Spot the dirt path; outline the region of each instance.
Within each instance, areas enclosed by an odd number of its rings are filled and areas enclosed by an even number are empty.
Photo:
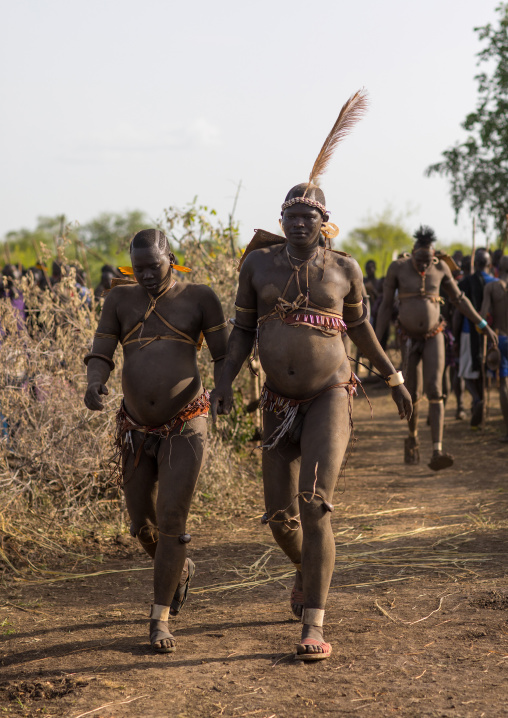
[[[174,625],[179,648],[173,656],[153,656],[146,643],[151,577],[150,564],[136,548],[118,547],[118,557],[101,566],[102,575],[49,583],[14,583],[4,593],[0,618],[4,641],[1,656],[0,714],[26,716],[184,718],[223,716],[227,718],[309,718],[324,714],[338,716],[506,716],[506,673],[508,665],[508,520],[507,447],[496,442],[501,428],[497,408],[484,436],[453,420],[453,406],[447,413],[446,448],[456,454],[456,467],[436,475],[423,464],[407,469],[402,462],[404,428],[385,394],[372,389],[375,418],[371,423],[366,401],[356,401],[355,414],[359,442],[349,466],[346,493],[336,493],[333,523],[337,539],[337,564],[326,614],[327,638],[333,645],[333,655],[327,662],[305,665],[291,659],[300,628],[288,611],[292,572],[272,543],[268,530],[260,525],[261,491],[258,514],[232,519],[228,525],[205,522],[193,534],[192,553],[198,569],[188,604]],[[422,462],[429,459],[430,440],[423,426]]]

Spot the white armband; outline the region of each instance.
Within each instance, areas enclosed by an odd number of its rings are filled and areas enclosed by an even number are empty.
[[[402,373],[403,372],[399,371],[386,377],[385,376],[385,381],[388,386],[392,388],[404,384],[404,378]]]

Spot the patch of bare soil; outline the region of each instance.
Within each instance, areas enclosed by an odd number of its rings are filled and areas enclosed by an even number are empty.
[[[455,405],[448,408],[444,447],[456,455],[453,468],[436,474],[426,467],[431,451],[429,432],[422,425],[422,463],[414,467],[402,464],[404,428],[384,390],[368,389],[375,410],[372,422],[366,400],[358,399],[355,408],[356,431],[360,439],[348,466],[347,481],[339,483],[332,520],[337,544],[337,561],[326,613],[326,637],[334,649],[329,661],[307,664],[292,659],[300,628],[288,610],[293,571],[259,521],[263,512],[261,485],[258,492],[258,508],[250,515],[233,517],[225,523],[205,519],[194,532],[190,552],[198,567],[188,603],[174,624],[178,652],[162,656],[151,653],[147,640],[152,571],[150,563],[130,539],[119,541],[99,570],[84,576],[41,582],[12,581],[4,587],[0,620],[3,642],[0,660],[0,714],[16,716],[186,718],[221,716],[228,718],[314,718],[318,715],[348,716],[489,717],[506,715],[506,670],[508,662],[508,540],[507,447],[497,442],[501,429],[496,393],[491,397],[492,413],[485,432],[472,432],[467,423],[453,420]]]

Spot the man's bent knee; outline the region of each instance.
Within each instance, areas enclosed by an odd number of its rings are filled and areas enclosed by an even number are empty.
[[[137,527],[132,521],[130,528],[130,532],[133,537],[137,537],[140,542],[145,545],[149,545],[157,543],[158,539],[158,530],[156,526],[149,524],[145,524]]]
[[[184,534],[185,530],[187,515],[187,511],[183,509],[175,510],[158,511],[158,527],[161,534],[171,535]]]
[[[275,538],[282,538],[288,534],[299,529],[300,525],[300,518],[298,513],[291,514],[286,511],[277,511],[273,513],[266,512],[261,519],[261,523],[269,526]]]
[[[311,492],[301,492],[300,497],[300,513],[302,521],[311,523],[320,520],[325,517],[330,518],[330,514],[334,511],[334,506],[319,495]],[[306,493],[310,495],[308,498]]]

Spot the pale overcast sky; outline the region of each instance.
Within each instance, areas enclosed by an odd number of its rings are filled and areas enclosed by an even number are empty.
[[[0,237],[12,229],[34,227],[38,215],[64,214],[83,224],[101,211],[143,210],[156,219],[169,204],[183,205],[196,196],[228,219],[238,181],[243,181],[237,208],[244,243],[258,226],[276,232],[281,203],[290,186],[305,180],[322,143],[347,97],[365,86],[370,94],[370,112],[337,151],[322,184],[333,221],[340,226],[342,238],[369,215],[380,213],[390,204],[398,213],[413,210],[407,228],[429,223],[443,242],[470,239],[471,218],[464,214],[456,227],[445,180],[423,176],[426,165],[439,160],[442,151],[464,136],[459,124],[476,105],[476,54],[481,47],[472,27],[496,21],[497,0],[347,0],[242,0],[186,0],[86,0],[0,0],[0,20],[2,27],[0,92],[3,101],[0,120],[1,184]]]

